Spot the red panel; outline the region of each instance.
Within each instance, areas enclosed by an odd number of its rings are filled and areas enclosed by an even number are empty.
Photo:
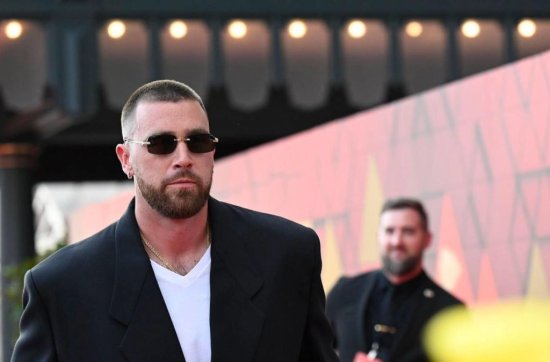
[[[477,298],[477,302],[481,302],[488,303],[492,302],[498,299],[498,291],[495,284],[495,280],[493,270],[488,257],[484,255],[481,261],[481,266],[479,276],[479,284]]]
[[[460,271],[451,288],[467,301],[524,296],[531,263],[529,250],[540,249],[546,273],[550,275],[550,66],[550,52],[435,89],[428,92],[348,117],[297,135],[222,160],[216,164],[212,194],[220,199],[262,211],[274,213],[315,226],[324,244],[325,224],[333,225],[334,238],[340,247],[344,271],[357,273],[362,268],[376,267],[379,263],[361,260],[366,210],[375,217],[366,204],[378,198],[402,195],[421,198],[429,210],[436,239],[426,256],[426,268],[440,277]],[[88,225],[95,225],[87,217]]]
[[[541,255],[545,273],[547,285],[549,285],[550,287],[550,243],[546,242],[547,243],[540,243],[539,246],[540,253]]]
[[[432,228],[438,236],[426,256],[426,269],[443,274],[446,266],[440,262],[441,258],[454,258],[465,271],[455,288],[466,300],[517,297],[525,292],[527,274],[530,267],[530,245],[550,238],[550,191],[548,171],[550,164],[550,93],[548,84],[550,64],[550,53],[450,84],[413,97],[349,117],[251,152],[243,157],[251,158],[255,152],[271,156],[255,157],[247,167],[254,170],[254,182],[241,179],[238,193],[227,192],[223,196],[234,202],[244,201],[252,208],[272,211],[297,220],[313,219],[321,221],[341,217],[346,219],[334,230],[345,261],[344,270],[360,271],[359,253],[365,206],[369,163],[375,163],[381,184],[380,189],[385,197],[404,195],[418,197],[425,201],[432,220]],[[218,167],[229,169],[238,161],[222,161]],[[452,213],[438,205],[452,204]],[[226,183],[217,175],[214,190],[219,182]],[[245,196],[246,190],[255,196]]]
[[[550,237],[550,171],[545,175],[541,176],[540,184],[539,198],[539,202],[535,217],[534,222],[536,233],[537,238],[542,239],[544,238],[549,239]]]

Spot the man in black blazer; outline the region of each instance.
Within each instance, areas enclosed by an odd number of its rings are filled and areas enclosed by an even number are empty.
[[[125,105],[121,116],[124,143],[117,145],[116,152],[123,170],[135,183],[135,198],[119,221],[81,242],[65,247],[29,271],[25,276],[24,309],[20,326],[21,332],[11,361],[185,361],[189,362],[216,361],[336,361],[331,330],[324,313],[324,293],[320,278],[321,265],[319,239],[313,230],[279,217],[249,210],[218,201],[209,196],[217,138],[211,135],[205,108],[199,96],[190,88],[179,82],[164,80],[146,84],[134,92]]]
[[[431,317],[447,307],[461,305],[462,302],[436,284],[424,271],[422,265],[422,256],[425,249],[430,245],[432,237],[428,224],[428,217],[422,204],[414,199],[401,198],[386,201],[382,209],[378,239],[383,268],[353,277],[343,277],[335,285],[327,297],[327,314],[336,334],[337,348],[342,362],[382,361],[387,362],[416,362],[428,360],[421,342],[423,328]]]

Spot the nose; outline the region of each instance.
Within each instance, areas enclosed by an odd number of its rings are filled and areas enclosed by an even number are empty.
[[[185,142],[178,142],[176,148],[173,153],[174,161],[174,166],[177,168],[183,167],[184,168],[189,168],[193,163],[192,153],[189,150]]]
[[[389,241],[392,246],[397,246],[401,244],[402,244],[403,238],[403,233],[400,231],[395,231],[391,236]]]

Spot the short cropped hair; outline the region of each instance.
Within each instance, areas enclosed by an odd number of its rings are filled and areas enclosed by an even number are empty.
[[[427,231],[429,230],[429,219],[424,207],[420,200],[409,198],[399,197],[401,198],[389,199],[384,203],[381,212],[381,216],[385,211],[404,209],[412,209],[418,213],[420,217],[423,228]]]
[[[192,88],[185,84],[174,80],[157,80],[143,85],[133,92],[123,107],[121,115],[121,125],[123,137],[129,137],[135,130],[135,110],[138,104],[143,101],[176,102],[183,100],[193,100],[198,102],[205,112],[207,111],[201,98]]]

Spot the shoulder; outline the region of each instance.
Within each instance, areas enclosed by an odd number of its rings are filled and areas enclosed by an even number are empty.
[[[42,282],[65,280],[94,273],[103,265],[113,261],[115,251],[114,236],[116,227],[116,223],[109,226],[97,233],[85,239],[74,244],[68,245],[62,248],[46,258],[31,269],[32,277],[38,282]]]
[[[327,296],[327,308],[343,304],[354,303],[357,301],[357,297],[361,292],[365,291],[368,286],[373,283],[379,270],[375,270],[353,276],[343,276],[336,282],[334,286],[329,292]]]
[[[255,223],[259,222],[263,225],[271,225],[278,226],[282,225],[299,229],[307,229],[299,224],[286,218],[276,215],[258,211],[232,204],[224,202],[212,198],[209,200],[210,214],[211,217],[228,217],[233,219],[238,222],[251,223],[251,222]]]
[[[283,217],[263,212],[253,210],[243,207],[219,201],[212,198],[209,201],[209,216],[213,224],[222,224],[227,229],[238,228],[242,230],[247,230],[248,233],[259,233],[267,237],[271,237],[281,239],[312,238],[318,240],[316,233],[310,228]]]
[[[339,292],[357,288],[374,279],[377,274],[377,270],[371,271],[359,274],[352,276],[343,276],[337,281],[332,290],[334,292]]]
[[[459,305],[464,305],[464,302],[462,301],[444,288],[427,275],[426,276],[426,282],[428,287],[433,291],[433,295],[431,296],[439,307],[442,308]]]
[[[314,230],[282,217],[252,210],[238,206],[210,199],[209,204],[209,219],[213,240],[212,244],[214,255],[221,254],[235,256],[240,253],[257,265],[257,269],[266,273],[284,270],[282,274],[292,278],[291,272],[307,270],[316,270],[321,268],[320,239]]]

